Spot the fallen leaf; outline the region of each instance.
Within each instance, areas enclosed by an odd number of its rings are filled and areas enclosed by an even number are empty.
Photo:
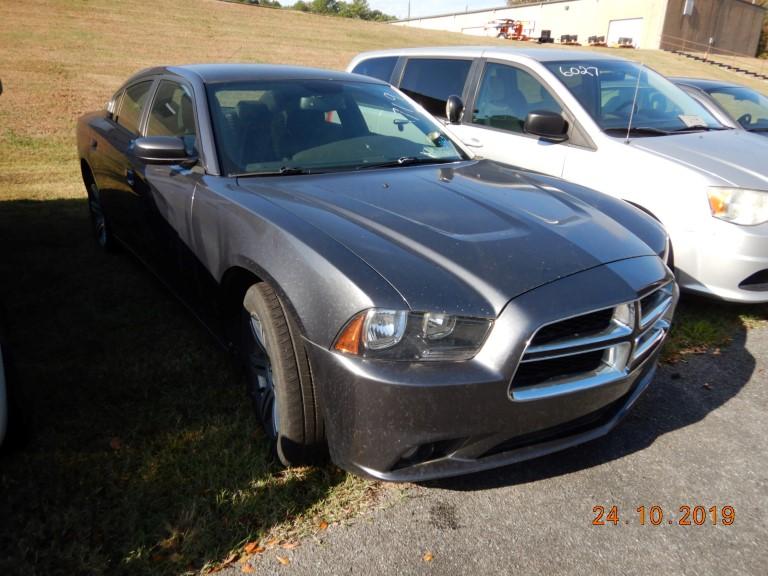
[[[241,569],[241,572],[246,573],[250,573],[254,572],[254,568],[249,564],[244,564]]]
[[[266,548],[271,548],[278,544],[279,543],[279,539],[273,539],[266,542],[265,545]]]
[[[712,385],[708,383],[705,383],[704,382],[703,387],[708,390],[712,390],[713,389]]]
[[[176,552],[169,557],[169,560],[174,563],[179,563],[182,559],[182,555]]]
[[[318,528],[318,530],[322,531],[327,529],[329,525],[325,520],[323,520],[319,523]]]
[[[281,545],[281,549],[282,548],[286,550],[290,550],[295,548],[299,546],[299,544],[297,543],[285,543]]]
[[[235,552],[234,552],[229,556],[219,565],[219,569],[223,568],[235,562],[239,557],[239,553]]]
[[[250,555],[251,554],[258,553],[256,552],[260,549],[259,542],[257,541],[253,541],[248,543],[244,546],[244,551],[245,553]],[[261,548],[261,552],[265,549]]]
[[[423,555],[423,561],[426,562],[432,562],[432,561],[434,557],[432,553],[428,551]]]
[[[288,565],[290,564],[290,560],[286,557],[278,556],[276,556],[276,558],[280,564],[284,565]]]
[[[110,447],[114,450],[116,451],[121,449],[122,447],[122,442],[120,438],[118,437],[112,437],[110,441]]]

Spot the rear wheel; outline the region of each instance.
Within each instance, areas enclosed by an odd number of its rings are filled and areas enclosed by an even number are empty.
[[[255,411],[274,447],[277,456],[283,465],[290,466],[311,464],[323,459],[326,452],[323,421],[320,414],[306,353],[295,323],[291,321],[275,292],[266,283],[257,283],[248,288],[243,301],[242,317],[242,352],[245,363],[248,392],[252,400]]]

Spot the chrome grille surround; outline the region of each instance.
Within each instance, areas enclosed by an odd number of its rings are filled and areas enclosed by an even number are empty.
[[[529,341],[509,386],[509,396],[515,402],[528,402],[560,396],[613,383],[625,378],[642,364],[661,344],[669,331],[674,310],[675,294],[675,285],[672,280],[662,285],[652,288],[638,299],[551,322],[538,328]],[[598,314],[608,317],[605,313],[609,309],[613,311],[609,321],[601,329],[586,333],[578,333],[537,344],[537,335],[547,327],[566,322],[577,325],[582,318]],[[552,363],[558,362],[557,366],[567,365],[567,358],[572,358],[581,371],[571,372],[564,370],[562,374],[554,376],[550,375]],[[591,354],[596,357],[595,352],[603,352],[601,356],[591,369],[584,370],[583,362],[577,362],[586,355]],[[541,381],[535,381],[537,369],[543,374]],[[580,324],[595,325],[587,321]]]

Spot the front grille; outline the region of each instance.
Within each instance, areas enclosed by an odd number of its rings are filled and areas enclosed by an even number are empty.
[[[520,387],[530,386],[556,378],[564,377],[581,374],[599,369],[602,365],[603,357],[603,351],[599,350],[571,356],[559,357],[521,364],[515,377],[515,386]]]
[[[670,282],[643,295],[640,299],[569,318],[542,326],[532,337],[523,355],[510,385],[510,396],[517,401],[537,400],[604,385],[624,378],[658,348],[668,331],[674,303],[674,284]]]
[[[614,311],[613,307],[583,315],[578,316],[545,326],[538,331],[530,344],[536,346],[549,343],[564,338],[569,338],[598,333],[607,329],[610,325]]]

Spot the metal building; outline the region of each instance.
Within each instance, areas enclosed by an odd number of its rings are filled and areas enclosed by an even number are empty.
[[[536,39],[548,34],[558,42],[564,37],[577,37],[572,42],[588,44],[590,38],[601,37],[608,46],[630,46],[649,49],[670,48],[754,56],[758,47],[765,10],[750,0],[546,0],[511,6],[397,21],[394,25],[407,26],[456,32],[486,37],[495,37],[510,19],[516,23],[515,35]]]

